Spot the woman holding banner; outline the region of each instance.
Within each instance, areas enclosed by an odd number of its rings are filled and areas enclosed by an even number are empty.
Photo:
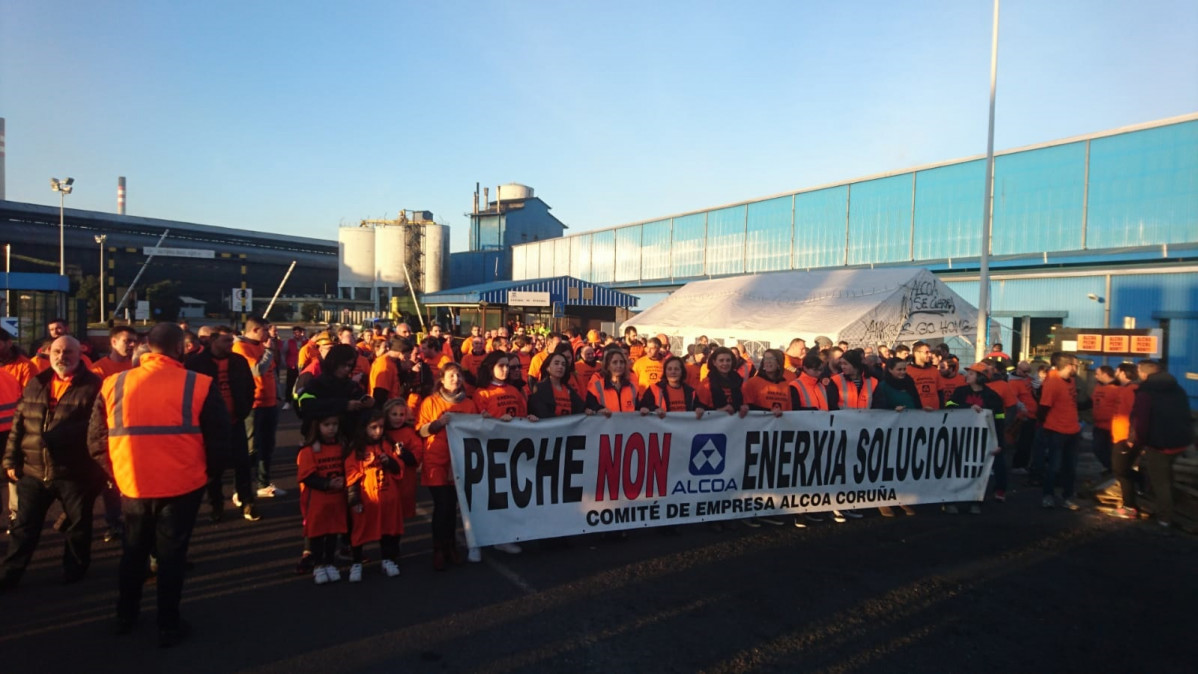
[[[671,356],[663,363],[663,378],[646,389],[641,398],[640,406],[642,415],[655,411],[660,418],[664,418],[667,412],[677,412],[692,411],[696,413],[696,418],[701,418],[705,410],[703,404],[699,401],[696,390],[686,383],[687,375],[684,361],[676,356]]]
[[[541,418],[565,416],[584,413],[588,415],[593,414],[592,410],[586,408],[585,402],[568,383],[573,379],[570,360],[565,354],[559,352],[550,355],[546,360],[541,370],[545,376],[540,383],[536,385],[528,401],[529,413]],[[583,349],[591,348],[584,345]]]
[[[473,400],[468,397],[465,390],[461,366],[450,361],[442,367],[435,391],[421,402],[417,422],[418,432],[426,441],[421,481],[428,488],[434,504],[431,527],[434,551],[433,563],[436,570],[444,570],[448,564],[460,561],[455,539],[455,528],[457,499],[453,480],[446,427],[450,422],[450,413],[477,414],[478,409]]]
[[[587,392],[586,407],[595,412],[599,412],[608,417],[614,412],[636,412],[639,393],[636,386],[630,379],[628,373],[628,359],[623,350],[611,349],[605,351],[598,377],[592,380]]]
[[[519,359],[499,350],[493,350],[485,356],[477,372],[476,379],[478,387],[473,396],[474,402],[480,413],[506,423],[516,418],[525,418],[531,422],[537,421],[538,417],[528,413],[526,400],[521,392],[510,383],[508,376],[512,361],[519,365]],[[519,554],[522,550],[520,546],[514,543],[504,543],[493,546],[498,550],[510,554]],[[472,563],[481,561],[479,548],[471,547],[468,552],[468,558]]]
[[[731,414],[738,414],[742,418],[746,416],[749,409],[743,398],[743,378],[734,370],[735,358],[732,351],[726,347],[719,347],[713,351],[710,357],[711,366],[704,384],[699,389],[700,399],[711,409],[719,409]]]
[[[784,375],[784,354],[779,350],[770,349],[764,352],[761,359],[761,366],[756,375],[746,380],[743,389],[744,402],[753,410],[770,411],[776,416],[781,416],[783,412],[793,410],[791,388]]]

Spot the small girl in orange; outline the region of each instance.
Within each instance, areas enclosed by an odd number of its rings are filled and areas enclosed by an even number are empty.
[[[362,577],[363,546],[378,540],[382,555],[381,567],[388,577],[398,576],[400,572],[397,562],[400,536],[403,532],[399,494],[402,466],[391,445],[384,437],[385,416],[381,410],[374,410],[344,461],[349,506],[352,513],[351,544],[352,548],[352,561],[349,582],[360,582]]]
[[[403,399],[395,398],[387,402],[382,409],[386,417],[386,437],[403,465],[401,473],[400,490],[401,518],[406,519],[416,516],[416,494],[419,472],[418,467],[423,459],[424,449],[424,442],[414,428],[414,415]]]
[[[340,575],[333,561],[338,537],[347,532],[347,516],[344,456],[339,437],[339,417],[334,415],[322,419],[312,426],[305,444],[297,455],[297,479],[300,485],[300,502],[306,546],[313,556],[313,581],[319,585],[340,580]]]

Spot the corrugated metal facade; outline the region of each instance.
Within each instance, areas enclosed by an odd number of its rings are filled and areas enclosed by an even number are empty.
[[[507,281],[457,288],[447,291],[424,295],[423,302],[431,306],[462,305],[474,305],[484,302],[494,305],[507,305],[509,291],[540,292],[549,292],[553,302],[562,302],[567,306],[616,307],[634,307],[637,303],[637,298],[629,294],[567,276],[551,278],[519,281]]]

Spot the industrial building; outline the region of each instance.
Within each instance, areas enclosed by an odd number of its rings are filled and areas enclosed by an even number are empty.
[[[140,289],[162,280],[178,280],[185,295],[204,304],[191,303],[191,310],[208,316],[231,317],[231,292],[243,282],[252,292],[255,310],[263,310],[293,261],[297,264],[285,287],[288,297],[335,298],[337,277],[337,245],[333,241],[102,212],[65,208],[62,213],[65,269],[67,277],[99,276],[103,257],[106,307],[110,313],[146,260],[149,252],[169,229],[169,233],[137,284]],[[59,208],[0,200],[0,223],[3,227],[2,242],[11,245],[11,271],[58,274]],[[29,317],[35,325],[54,313],[53,303],[37,302],[37,317]],[[73,301],[68,307],[68,318],[77,325],[86,318]],[[21,313],[17,295],[10,311],[14,314]],[[289,314],[280,310],[278,316]]]
[[[337,290],[339,299],[360,301],[367,300],[376,308],[386,309],[405,302],[410,288],[418,294],[442,290],[448,256],[449,227],[435,223],[430,211],[402,211],[395,220],[363,220],[356,226],[338,228],[338,269]]]
[[[991,248],[991,314],[1001,325],[1000,339],[1015,356],[1044,352],[1056,328],[1107,328],[1127,325],[1163,329],[1163,356],[1191,396],[1198,397],[1198,113],[995,153]],[[569,275],[641,296],[643,309],[689,281],[775,271],[913,265],[931,269],[967,302],[977,304],[985,158],[970,157],[621,225],[512,247],[513,280]]]
[[[566,226],[549,212],[551,207],[535,195],[533,188],[522,184],[510,183],[496,187],[496,200],[490,201],[490,189],[485,187],[480,195],[477,183],[473,199],[473,207],[470,213],[469,251],[450,254],[450,281],[454,287],[469,286],[512,278],[512,247],[518,244],[556,238],[563,235]]]

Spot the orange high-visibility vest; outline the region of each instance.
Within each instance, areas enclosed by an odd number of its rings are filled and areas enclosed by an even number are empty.
[[[637,399],[637,389],[631,382],[623,387],[618,391],[605,385],[605,381],[597,377],[593,381],[593,387],[596,399],[602,403],[606,409],[615,412],[635,412]]]
[[[807,409],[816,409],[828,412],[829,408],[826,393],[819,381],[803,374],[789,384],[798,392],[801,407]]]
[[[863,377],[860,389],[841,373],[832,378],[833,383],[837,386],[841,408],[864,409],[870,409],[877,384],[875,379],[868,377]]]
[[[138,367],[107,378],[101,386],[107,413],[109,453],[117,486],[123,495],[133,498],[164,498],[182,495],[199,489],[207,483],[206,454],[200,423],[201,411],[213,378],[183,368],[183,364],[164,355],[151,353],[142,356]]]
[[[22,388],[18,380],[6,371],[0,369],[0,432],[11,431],[16,408],[22,393]]]

